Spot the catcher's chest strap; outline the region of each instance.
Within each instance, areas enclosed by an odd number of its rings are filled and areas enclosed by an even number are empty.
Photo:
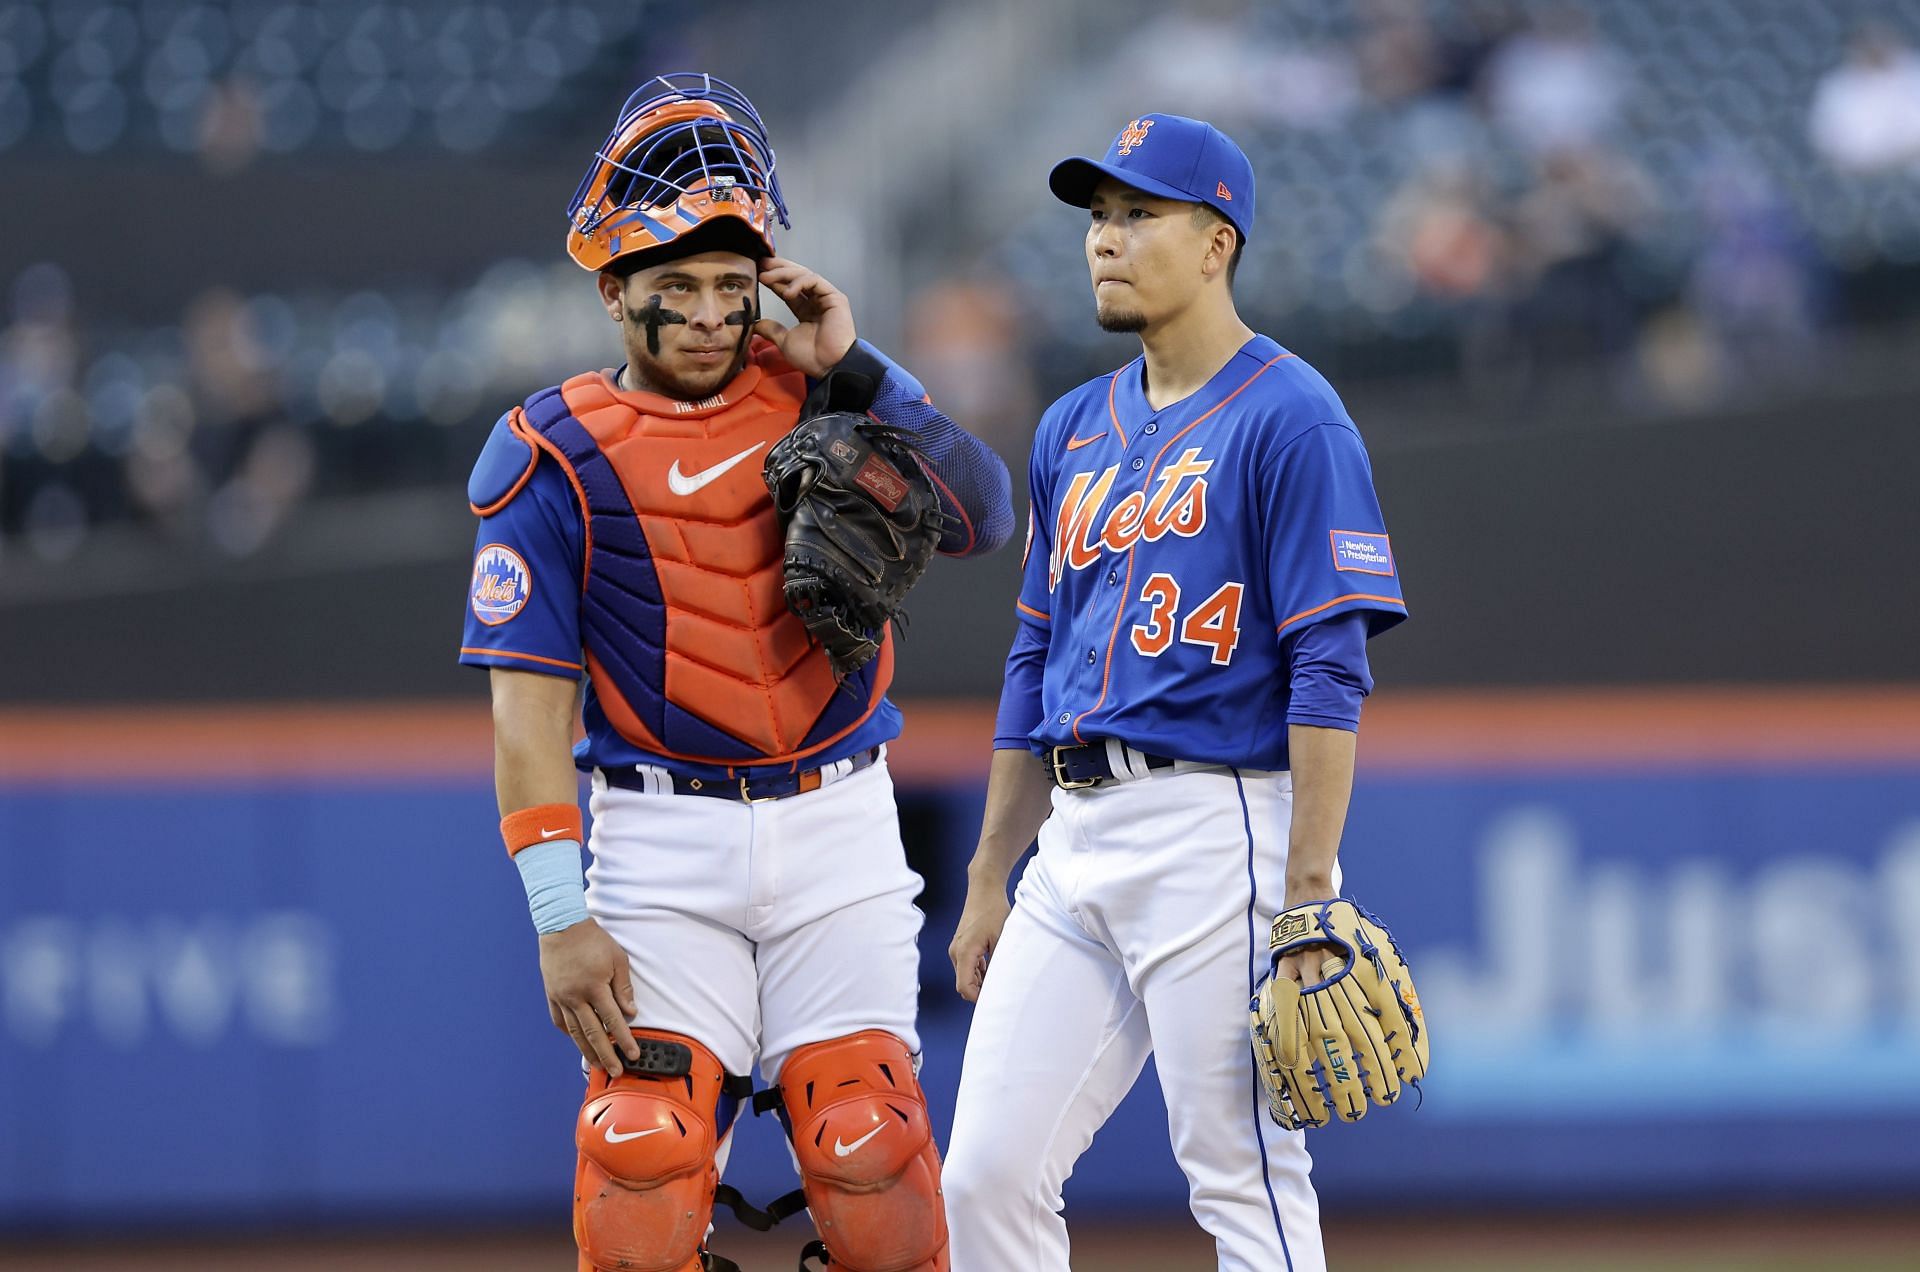
[[[813,791],[874,765],[884,753],[884,746],[876,746],[821,768],[736,777],[730,779],[685,777],[653,764],[600,769],[609,785],[645,793],[702,796],[751,803],[777,799]]]

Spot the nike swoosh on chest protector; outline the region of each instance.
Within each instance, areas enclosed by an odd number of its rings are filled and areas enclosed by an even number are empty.
[[[675,495],[690,496],[730,470],[767,444],[763,441],[724,460],[689,476],[681,471],[678,458],[674,461],[667,474],[668,487]]]

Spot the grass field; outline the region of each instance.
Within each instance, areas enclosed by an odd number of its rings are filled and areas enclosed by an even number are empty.
[[[1776,1210],[1708,1215],[1398,1216],[1372,1224],[1349,1214],[1327,1223],[1327,1245],[1332,1272],[1829,1272],[1913,1272],[1920,1267],[1920,1206],[1898,1211],[1780,1213]],[[573,1250],[564,1233],[451,1233],[382,1238],[294,1237],[192,1244],[174,1240],[0,1246],[0,1267],[14,1272],[251,1272],[265,1267],[280,1272],[573,1272]],[[1074,1266],[1091,1272],[1214,1272],[1211,1241],[1186,1225],[1134,1226],[1089,1219],[1073,1225]],[[749,1272],[792,1272],[798,1249],[808,1234],[798,1229],[772,1238],[724,1229],[714,1244]]]

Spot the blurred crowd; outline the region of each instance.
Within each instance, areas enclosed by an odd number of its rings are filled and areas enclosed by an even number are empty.
[[[604,321],[576,266],[564,260],[543,266],[505,261],[450,296],[427,290],[238,294],[223,288],[206,289],[189,300],[178,323],[142,329],[81,322],[67,276],[53,263],[34,264],[13,281],[0,334],[0,555],[17,543],[41,559],[62,560],[79,551],[97,524],[132,521],[181,545],[242,557],[259,549],[298,501],[310,494],[368,493],[445,482],[465,472],[495,416],[529,390],[581,369],[581,350],[605,347]]]
[[[1262,179],[1261,224],[1240,271],[1242,310],[1305,352],[1359,374],[1448,373],[1486,387],[1534,391],[1562,364],[1604,369],[1626,403],[1712,406],[1738,385],[1807,374],[1824,331],[1859,316],[1849,298],[1857,275],[1920,263],[1920,6],[1899,0],[1813,6],[1785,0],[1620,0],[1522,5],[1511,0],[1358,0],[1342,7],[1301,0],[1202,0],[1140,28],[1106,73],[1128,98],[1216,120],[1246,146]],[[1068,346],[1054,355],[1065,364],[1092,366],[1097,345],[1057,219],[1035,219],[1006,250],[1002,266],[1049,315]],[[1920,287],[1906,278],[1906,316],[1920,315]]]
[[[317,3],[305,0],[0,0],[0,151],[66,148],[81,155],[146,150],[199,157],[213,171],[237,170],[261,156],[329,147],[375,153],[426,143],[457,152],[477,152],[501,140],[516,120],[549,106],[566,87],[629,36],[645,8],[641,0],[574,0],[570,3],[513,6],[458,0],[416,4]]]
[[[1556,391],[1570,368],[1598,379],[1624,408],[1697,409],[1817,373],[1824,345],[1866,321],[1920,322],[1920,0],[1588,0],[1581,4],[1508,0],[1191,0],[1121,34],[1111,57],[1077,68],[1089,148],[1139,102],[1214,119],[1241,140],[1261,177],[1261,214],[1236,286],[1246,316],[1347,384],[1365,377],[1437,376],[1521,401]],[[501,406],[579,366],[606,333],[571,264],[499,262],[464,287],[368,285],[308,261],[271,292],[198,287],[169,322],[116,323],[97,299],[78,295],[52,244],[0,285],[0,552],[71,558],[100,526],[127,525],[234,556],[256,552],[303,498],[455,480]],[[544,144],[562,79],[597,108],[604,94],[581,87],[582,65],[618,84],[665,53],[617,0],[515,8],[464,0],[405,6],[292,0],[0,0],[0,153],[166,155],[224,172],[305,146],[415,154]],[[1041,195],[984,252],[924,260],[944,236],[920,233],[900,352],[936,395],[1017,463],[1044,398],[1112,364],[1117,346],[1091,323],[1077,221]]]

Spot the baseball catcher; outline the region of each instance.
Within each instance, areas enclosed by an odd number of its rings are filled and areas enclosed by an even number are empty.
[[[1271,969],[1250,1003],[1250,1025],[1260,1079],[1275,1123],[1292,1130],[1325,1126],[1335,1118],[1352,1123],[1366,1114],[1368,1098],[1382,1106],[1396,1102],[1406,1085],[1417,1088],[1429,1062],[1429,1041],[1423,1014],[1406,965],[1390,933],[1372,915],[1345,899],[1296,906],[1277,915],[1270,934]],[[1301,953],[1320,978],[1305,987],[1281,969],[1282,960]]]
[[[501,417],[476,463],[468,498],[480,519],[461,661],[490,669],[501,834],[526,889],[550,1020],[576,1045],[589,1073],[576,1121],[573,1226],[581,1272],[725,1272],[735,1266],[707,1246],[716,1203],[758,1228],[805,1210],[819,1230],[809,1254],[840,1272],[947,1272],[940,1156],[918,1075],[919,878],[907,863],[885,754],[902,721],[888,694],[895,658],[889,623],[932,554],[980,556],[1012,533],[1006,469],[993,451],[944,414],[906,370],[857,334],[852,300],[819,273],[774,251],[788,217],[765,124],[742,93],[704,73],[658,77],[634,93],[593,155],[568,211],[568,248],[619,333],[620,361],[539,391]],[[801,1187],[760,1209],[722,1180],[736,1112],[776,1113],[788,1134]],[[761,313],[762,288],[788,307],[791,323]],[[578,803],[581,772],[590,778],[591,840]]]

